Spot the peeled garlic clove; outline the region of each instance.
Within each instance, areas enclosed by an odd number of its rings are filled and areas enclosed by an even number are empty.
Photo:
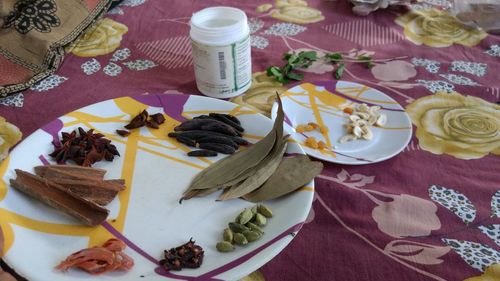
[[[358,111],[363,112],[368,112],[369,108],[367,104],[363,103],[364,104],[359,104],[356,108]]]
[[[341,138],[340,137],[339,143],[341,143],[341,144],[352,140],[356,140],[357,138],[357,137],[351,134],[347,134],[349,135],[346,135]]]
[[[358,119],[358,121],[353,124],[360,127],[362,127],[368,125],[368,122],[365,120],[360,119],[359,121]]]
[[[369,108],[368,112],[372,115],[378,115],[378,113],[381,108],[380,106],[373,106]]]
[[[387,121],[387,116],[385,114],[381,114],[377,119],[376,121],[376,125],[381,127],[385,125]]]
[[[371,140],[373,138],[373,134],[371,130],[368,126],[364,126],[366,127],[362,127],[362,138],[367,140]]]
[[[350,121],[355,122],[358,120],[360,120],[360,117],[356,115],[349,115],[349,117]]]
[[[361,119],[368,120],[370,116],[368,113],[362,112],[355,112],[352,114],[359,116]]]
[[[355,136],[359,138],[363,133],[362,129],[358,126],[355,126],[352,131],[352,132]]]
[[[378,117],[376,116],[370,116],[370,118],[368,120],[368,124],[371,125],[375,124],[377,120]]]

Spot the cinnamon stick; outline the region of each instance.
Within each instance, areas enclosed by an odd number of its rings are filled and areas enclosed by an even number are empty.
[[[86,225],[93,226],[97,225],[105,221],[109,213],[108,210],[88,200],[82,198],[74,194],[64,187],[41,177],[18,169],[15,169],[17,177],[18,178],[10,180],[11,186],[28,195],[45,203],[46,204],[74,217]]]
[[[84,178],[93,180],[98,179],[102,180],[107,170],[87,167],[78,166],[74,165],[47,165],[45,166],[39,166],[35,167],[35,173],[42,177],[57,177],[78,179],[82,179]]]

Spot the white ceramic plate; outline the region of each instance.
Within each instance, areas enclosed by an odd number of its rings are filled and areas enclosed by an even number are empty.
[[[401,106],[392,98],[377,90],[357,83],[342,81],[329,81],[315,84],[305,83],[290,89],[282,95],[283,106],[289,131],[294,132],[292,137],[301,144],[305,152],[309,155],[329,162],[353,165],[369,164],[379,162],[390,158],[396,155],[406,147],[412,136],[412,125],[409,117]],[[373,140],[356,140],[341,144],[337,141],[347,133],[344,125],[348,123],[348,115],[342,111],[343,107],[364,103],[371,105],[378,105],[382,107],[380,112],[387,115],[388,120],[386,125],[382,128],[378,127],[371,127],[374,135]],[[306,124],[312,122],[326,125],[329,129],[328,133],[324,135],[317,131],[307,132],[301,134],[296,132],[294,128],[301,124]],[[326,150],[313,149],[304,145],[305,139],[310,136],[315,137],[318,141],[323,140],[332,150]],[[276,103],[273,108],[273,118],[275,117],[277,106]]]
[[[237,280],[259,268],[280,252],[293,238],[290,234],[299,231],[309,212],[313,196],[313,181],[297,192],[265,203],[273,209],[274,215],[265,228],[265,233],[260,240],[229,253],[218,253],[214,245],[222,239],[222,231],[242,209],[253,205],[243,200],[216,202],[217,194],[201,198],[194,198],[179,204],[179,199],[193,177],[202,169],[219,158],[200,159],[186,156],[187,147],[166,136],[180,120],[211,112],[231,113],[239,117],[246,132],[246,138],[254,143],[272,128],[272,120],[229,102],[198,96],[164,95],[146,95],[133,98],[127,97],[110,100],[88,106],[59,118],[36,131],[16,147],[0,167],[0,222],[6,241],[5,261],[30,281],[115,280],[182,280],[198,276],[205,280]],[[107,206],[111,211],[107,221],[98,227],[82,227],[72,218],[22,194],[8,185],[8,181],[15,176],[14,169],[22,169],[33,173],[33,167],[50,160],[47,154],[52,151],[51,141],[63,131],[70,131],[78,127],[93,128],[109,137],[117,147],[121,155],[112,162],[99,162],[93,167],[107,169],[106,178],[125,178],[128,188]],[[75,269],[64,273],[53,268],[72,253],[87,247],[101,244],[113,235],[124,240],[128,246],[125,252],[134,259],[135,265],[130,272],[116,272],[93,276]],[[162,257],[163,251],[187,242],[191,237],[206,250],[202,267],[198,269],[185,269],[179,272],[168,272],[157,269],[157,263]],[[118,137],[114,131],[120,128],[143,109],[147,109],[150,114],[161,112],[166,114],[167,121],[157,130],[146,128],[138,129],[127,138]],[[303,153],[299,145],[290,143],[287,153]]]

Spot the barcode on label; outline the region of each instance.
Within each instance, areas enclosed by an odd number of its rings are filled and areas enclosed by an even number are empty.
[[[224,52],[218,52],[218,56],[220,72],[220,78],[221,80],[225,80],[226,78],[226,65],[224,56]]]

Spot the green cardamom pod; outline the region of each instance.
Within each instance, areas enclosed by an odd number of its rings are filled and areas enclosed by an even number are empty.
[[[266,216],[265,218],[262,214],[258,213],[255,216],[255,224],[261,227],[265,226],[267,222]]]
[[[259,204],[258,207],[258,212],[267,218],[272,218],[273,214],[270,208],[262,204]]]
[[[258,206],[256,205],[252,207],[251,210],[254,215],[258,212]]]
[[[247,227],[238,223],[232,222],[231,221],[228,225],[231,231],[233,231],[235,233],[241,233],[247,230],[250,230]],[[265,217],[264,218],[265,220]],[[234,240],[234,237],[233,238]]]
[[[251,230],[243,232],[243,234],[248,241],[248,242],[252,242],[258,240],[262,235],[255,231],[252,231]]]
[[[248,241],[246,237],[241,233],[235,233],[233,239],[235,243],[236,244],[240,245],[244,245],[248,244]]]
[[[233,233],[229,228],[225,228],[227,229],[224,229],[223,236],[223,240],[228,242],[231,243],[232,243],[233,239]]]
[[[229,242],[225,241],[221,241],[216,244],[216,247],[219,252],[230,252],[234,250],[236,248]]]
[[[248,222],[253,218],[253,214],[251,210],[249,209],[243,209],[245,210],[241,212],[238,217],[239,219],[238,223],[242,225],[244,225]]]
[[[263,233],[264,235],[264,232],[262,228],[251,222],[249,222],[245,225],[253,231],[258,233],[262,235]]]

